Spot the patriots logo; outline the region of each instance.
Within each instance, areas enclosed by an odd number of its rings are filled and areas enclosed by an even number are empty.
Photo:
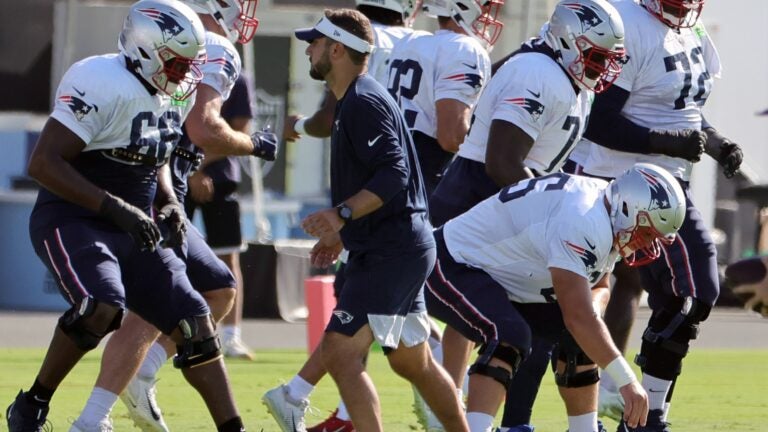
[[[605,21],[598,16],[597,12],[592,7],[578,3],[568,3],[563,5],[574,12],[581,21],[582,31],[583,33],[599,25]],[[601,35],[603,33],[597,33]]]
[[[98,108],[95,104],[91,105],[88,104],[83,100],[78,97],[69,95],[63,95],[58,98],[61,102],[66,103],[77,119],[78,121],[82,121],[85,116],[90,113],[92,109],[98,113]]]
[[[138,9],[139,12],[156,22],[160,29],[163,35],[163,42],[167,42],[174,37],[181,33],[184,29],[176,20],[176,19],[168,14],[159,11],[153,8],[148,8],[144,9]]]
[[[482,78],[479,74],[464,73],[458,74],[446,77],[446,79],[465,83],[474,89],[478,89],[482,87]]]
[[[235,68],[232,62],[225,58],[216,58],[218,59],[209,60],[208,63],[213,63],[220,64],[224,72],[227,76],[231,83],[233,81],[236,79],[236,75]]]
[[[651,175],[642,170],[638,170],[647,182],[651,193],[651,200],[648,209],[649,211],[657,209],[667,209],[671,208],[669,196],[667,191],[659,181]]]
[[[529,112],[534,122],[538,121],[538,120],[544,112],[545,108],[541,103],[533,99],[525,98],[519,97],[521,98],[515,98],[505,99],[505,101],[521,107]]]
[[[341,324],[347,324],[351,322],[355,318],[351,314],[345,311],[341,310],[335,310],[334,312],[333,310],[333,315],[337,317],[340,320]]]
[[[591,275],[595,270],[597,262],[597,257],[593,252],[588,249],[565,240],[566,245],[581,259],[585,266],[587,273]]]

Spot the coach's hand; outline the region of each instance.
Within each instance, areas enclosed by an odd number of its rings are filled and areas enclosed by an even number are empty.
[[[130,234],[136,244],[141,250],[154,251],[161,237],[161,235],[158,227],[150,217],[140,209],[109,193],[105,193],[105,196],[102,202],[98,213],[109,219],[119,227]]]
[[[343,248],[341,239],[338,233],[334,233],[323,237],[315,244],[310,253],[310,259],[311,265],[317,268],[326,268],[335,263],[339,256]]]
[[[674,157],[681,158],[694,162],[698,162],[705,150],[705,146],[707,141],[707,135],[702,131],[690,129],[683,129],[679,130],[651,130],[649,137],[649,147],[652,153],[662,154]]]
[[[635,428],[646,425],[648,410],[648,399],[647,394],[641,385],[635,379],[631,382],[621,387],[619,391],[624,401],[624,414],[623,418],[626,424],[631,428]]]
[[[345,223],[343,221],[339,216],[336,208],[328,208],[316,212],[309,215],[301,222],[301,226],[304,231],[311,236],[321,238],[339,232]]]

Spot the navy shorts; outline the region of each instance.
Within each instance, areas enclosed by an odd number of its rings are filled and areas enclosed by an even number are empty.
[[[443,177],[443,172],[452,159],[453,154],[442,149],[437,140],[419,131],[413,130],[412,135],[426,191],[426,195],[428,199],[433,193]]]
[[[129,309],[167,334],[174,330],[182,319],[209,314],[209,309],[201,295],[194,290],[186,274],[186,267],[171,249],[159,249],[154,252],[140,252],[128,233],[119,230],[106,221],[87,220],[72,222],[59,227],[42,228],[31,232],[31,240],[37,254],[53,275],[64,298],[72,305],[76,305],[84,298],[90,296],[97,301]]]
[[[477,343],[486,343],[492,340],[497,340],[514,347],[525,356],[529,353],[533,334],[554,344],[567,333],[559,306],[555,303],[516,303],[509,301],[506,289],[483,270],[457,263],[451,256],[445,245],[442,230],[436,230],[435,235],[437,246],[437,261],[434,270],[428,279],[426,298],[429,314],[449,325],[469,339]]]
[[[225,263],[220,259],[216,255],[195,226],[187,221],[187,230],[186,241],[182,247],[176,250],[177,255],[184,261],[187,267],[187,275],[195,290],[202,292],[210,291],[225,288],[236,288],[236,282],[232,273]]]
[[[478,203],[499,192],[500,188],[496,184],[486,173],[485,164],[458,156],[450,164],[444,174],[442,180],[434,192],[429,198],[430,215],[433,226],[437,227],[441,226],[446,222],[467,211]]]
[[[189,218],[192,219],[196,208],[200,207],[205,228],[207,244],[218,254],[226,254],[239,252],[243,251],[243,241],[241,223],[240,205],[232,185],[236,188],[237,183],[227,184],[216,183],[215,188],[215,193],[212,201],[201,204],[195,204],[191,197],[186,198],[186,210]]]
[[[710,306],[714,305],[719,295],[719,282],[717,264],[716,249],[700,213],[694,206],[690,199],[690,189],[688,183],[680,181],[686,196],[686,213],[684,222],[677,235],[675,242],[670,245],[663,245],[661,256],[653,262],[639,268],[643,286],[649,293],[648,303],[651,308],[656,309],[665,305],[667,296],[684,297],[691,296]]]
[[[369,324],[377,341],[384,347],[396,348],[401,339],[406,345],[411,346],[425,341],[429,333],[429,329],[423,295],[424,282],[435,262],[435,247],[430,247],[407,252],[399,251],[374,251],[350,252],[344,271],[344,284],[341,288],[337,304],[326,330],[352,336],[365,325]]]

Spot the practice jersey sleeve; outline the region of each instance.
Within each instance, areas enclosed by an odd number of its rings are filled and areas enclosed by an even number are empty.
[[[554,224],[546,240],[548,246],[547,255],[547,267],[568,270],[581,276],[589,281],[592,274],[597,271],[602,270],[601,260],[598,250],[601,245],[596,237],[591,237],[580,227],[565,223]]]
[[[442,99],[455,99],[471,107],[475,104],[481,90],[490,76],[490,61],[488,55],[483,48],[468,37],[460,43],[440,45],[441,50],[449,50],[454,52],[443,52],[438,56],[440,60],[437,66],[434,93],[436,102]]]
[[[115,107],[116,97],[114,93],[115,86],[104,85],[101,73],[84,60],[73,65],[64,75],[58,87],[51,117],[57,120],[73,132],[87,144],[94,140],[105,128],[110,119],[110,115]]]
[[[241,71],[241,61],[239,55],[232,44],[224,37],[207,32],[206,41],[207,62],[200,67],[203,74],[202,84],[208,85],[221,94],[223,100],[228,99],[232,88]]]
[[[409,170],[397,130],[394,120],[394,115],[399,115],[399,112],[393,112],[388,108],[393,106],[384,103],[375,96],[369,96],[362,95],[355,100],[353,107],[356,117],[353,130],[350,137],[356,155],[369,169],[374,174],[364,188],[374,193],[386,204],[395,194],[407,186]]]

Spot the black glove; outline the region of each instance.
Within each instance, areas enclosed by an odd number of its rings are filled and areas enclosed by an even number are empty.
[[[186,224],[185,211],[179,202],[175,200],[164,205],[159,211],[157,215],[157,222],[161,232],[162,236],[161,246],[165,248],[171,248],[179,246],[183,243],[186,235]]]
[[[258,131],[251,135],[251,139],[254,146],[252,154],[267,161],[275,161],[278,151],[278,141],[277,137],[274,133],[262,131]]]
[[[732,178],[738,171],[743,160],[743,153],[740,147],[719,133],[713,128],[708,128],[704,130],[707,136],[707,152],[723,167],[725,178]]]
[[[663,154],[669,156],[681,158],[694,162],[698,162],[705,150],[705,146],[707,139],[707,135],[702,131],[690,129],[684,129],[680,130],[651,130],[649,137],[649,150],[653,153]]]
[[[154,251],[161,237],[159,229],[153,220],[145,213],[140,209],[132,205],[113,195],[106,193],[98,213],[109,219],[119,227],[130,234],[136,244],[141,250]]]

